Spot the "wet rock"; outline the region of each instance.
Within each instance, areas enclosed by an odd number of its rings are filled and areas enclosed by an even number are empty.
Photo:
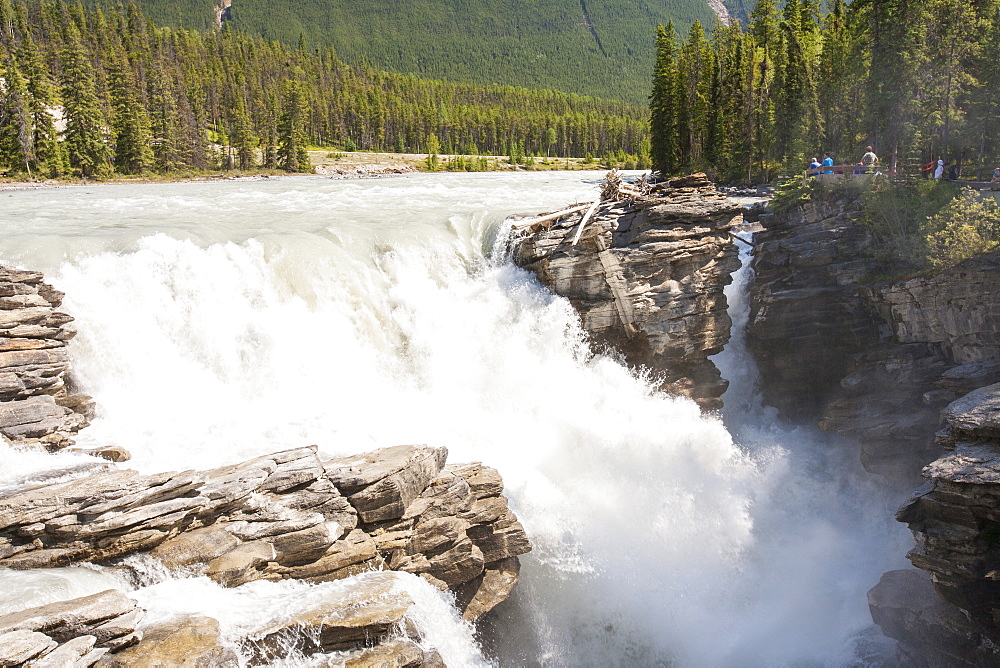
[[[926,572],[915,568],[885,572],[878,584],[868,592],[868,601],[873,619],[886,635],[899,641],[897,652],[899,665],[920,668],[935,668],[941,666],[978,666],[995,665],[1000,658],[1000,647],[992,637],[967,619],[959,609],[946,603],[937,595],[930,577]]]
[[[332,482],[347,494],[348,500],[357,511],[362,521],[369,523],[401,517],[410,503],[422,492],[443,467],[447,457],[447,449],[405,445],[386,448],[358,457],[349,457],[325,462],[326,472]]]
[[[370,573],[345,582],[345,587],[324,597],[322,601],[294,614],[286,621],[252,633],[244,643],[244,651],[258,661],[270,661],[294,651],[307,655],[324,653],[376,644],[384,639],[395,629],[402,628],[405,615],[412,605],[412,600],[396,588],[396,575],[391,573]]]
[[[42,274],[0,265],[0,433],[19,444],[36,443],[51,447],[64,447],[72,444],[72,436],[87,424],[94,408],[89,397],[73,393],[66,344],[76,334],[70,325],[74,318],[56,310],[61,304],[63,295],[44,282]]]
[[[56,647],[57,643],[45,634],[24,629],[0,632],[0,666],[20,666],[30,660],[43,655]]]
[[[95,659],[104,654],[107,650],[101,649],[94,651],[96,639],[94,636],[79,636],[64,643],[44,656],[31,662],[31,668],[84,668],[93,665]]]
[[[233,649],[222,644],[218,622],[213,618],[197,616],[178,619],[146,627],[141,643],[102,658],[96,665],[102,668],[152,668],[160,666],[174,666],[188,668],[222,668],[239,664],[239,658]]]
[[[112,620],[124,618],[136,609],[135,601],[114,589],[66,601],[62,601],[0,616],[0,633],[18,630],[36,631],[47,635],[57,642],[65,642],[78,636],[94,635],[99,645],[104,646],[115,639],[136,631],[134,625],[126,628],[115,628],[114,634],[97,632],[97,628]]]
[[[445,664],[438,653],[433,651],[424,651],[417,644],[410,640],[401,638],[388,640],[374,647],[341,654],[329,661],[326,665],[331,667],[356,668],[445,668]]]
[[[470,621],[474,621],[507,599],[519,580],[520,563],[517,557],[511,557],[495,562],[485,564],[483,573],[479,577],[456,588],[456,602],[463,611],[463,617]]]
[[[621,352],[630,364],[650,367],[661,374],[666,390],[696,399],[704,408],[720,408],[719,397],[728,385],[707,357],[720,352],[729,338],[731,324],[723,291],[739,264],[737,247],[728,232],[742,220],[741,207],[721,193],[700,173],[659,184],[651,194],[625,202],[607,202],[599,208],[574,245],[583,211],[533,227],[524,238],[515,241],[514,262],[535,273],[540,281],[555,293],[566,297],[580,314],[583,326],[597,342],[609,344]]]
[[[755,276],[751,292],[751,311],[747,329],[748,346],[761,368],[763,403],[777,407],[783,417],[795,420],[817,420],[840,387],[840,381],[852,372],[852,357],[880,341],[879,325],[861,294],[861,278],[875,266],[864,258],[863,249],[871,243],[867,228],[854,222],[862,215],[860,197],[849,192],[833,194],[763,218],[764,230],[756,234],[752,265]]]

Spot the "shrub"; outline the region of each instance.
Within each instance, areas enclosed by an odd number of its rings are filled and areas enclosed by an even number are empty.
[[[974,191],[966,190],[936,214],[927,218],[924,228],[928,264],[935,270],[941,270],[957,264],[968,258],[996,247],[1000,241],[1000,210],[992,199],[980,199]]]

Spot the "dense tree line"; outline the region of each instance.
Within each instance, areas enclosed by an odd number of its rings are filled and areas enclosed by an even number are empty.
[[[641,107],[556,92],[445,83],[343,63],[332,50],[297,48],[228,30],[202,31],[160,27],[147,20],[135,5],[104,10],[53,0],[26,4],[21,0],[0,1],[0,170],[52,176],[75,174],[93,176],[221,167],[307,169],[306,145],[379,150],[425,152],[433,139],[443,154],[510,154],[512,146],[525,154],[579,156],[622,152],[639,155],[648,139],[648,126]]]
[[[923,164],[940,157],[961,166],[964,175],[983,177],[1000,159],[1000,0],[832,0],[823,14],[819,0],[786,0],[782,8],[773,0],[758,0],[746,26],[716,24],[710,35],[696,22],[685,36],[678,36],[671,24],[657,32],[657,57],[650,100],[652,159],[657,169],[669,174],[709,169],[729,180],[768,180],[780,171],[798,173],[810,159],[828,151],[837,162],[857,162],[867,144],[875,147],[885,171],[915,174]]]
[[[710,21],[714,15],[706,0],[677,0],[637,3],[631,0],[397,0],[234,0],[227,16],[232,29],[297,46],[301,38],[308,49],[334,47],[339,57],[350,64],[367,63],[378,68],[464,83],[513,85],[537,89],[553,89],[643,104],[648,90],[648,76],[653,54],[653,32],[658,24],[671,20],[685,27],[695,20]],[[204,29],[215,17],[216,0],[136,0],[147,15],[161,25]],[[117,0],[84,0],[85,4],[107,6]]]

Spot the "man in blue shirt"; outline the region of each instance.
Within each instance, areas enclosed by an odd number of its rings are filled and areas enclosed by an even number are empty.
[[[824,153],[824,158],[822,162],[822,167],[831,167],[835,164],[832,158],[828,153]],[[823,173],[826,174],[833,174],[832,170],[824,170]]]

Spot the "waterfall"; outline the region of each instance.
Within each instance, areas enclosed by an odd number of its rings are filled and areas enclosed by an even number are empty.
[[[702,415],[692,402],[664,395],[609,354],[591,350],[570,303],[544,290],[531,275],[492,255],[506,214],[546,210],[593,196],[597,173],[422,175],[390,180],[351,182],[306,177],[244,182],[65,188],[14,194],[0,219],[0,260],[45,271],[50,282],[68,294],[63,309],[76,317],[79,334],[70,346],[79,383],[98,402],[98,417],[79,437],[80,445],[119,445],[134,453],[132,465],[145,472],[211,467],[278,450],[315,443],[327,457],[403,443],[445,445],[451,462],[483,461],[502,472],[513,507],[532,539],[535,551],[522,558],[522,583],[483,628],[486,655],[497,665],[700,665],[795,664],[856,665],[878,660],[884,649],[868,618],[865,593],[882,572],[898,565],[906,532],[892,521],[891,501],[860,470],[850,449],[809,428],[777,424],[767,409],[754,404],[753,369],[737,331],[718,363],[732,383],[726,418]],[[244,611],[280,598],[273,588],[311,588],[299,583],[262,583],[244,592],[223,591],[203,578],[173,578],[150,570],[146,582],[122,583],[114,573],[79,567],[54,573],[2,573],[0,589],[34,588],[21,607],[59,591],[128,586],[157,619],[182,612],[214,615],[234,628]],[[455,666],[480,661],[472,632],[423,581],[414,583],[430,635]],[[22,481],[68,463],[19,453],[0,481]],[[746,267],[731,292],[734,322],[745,322]]]

